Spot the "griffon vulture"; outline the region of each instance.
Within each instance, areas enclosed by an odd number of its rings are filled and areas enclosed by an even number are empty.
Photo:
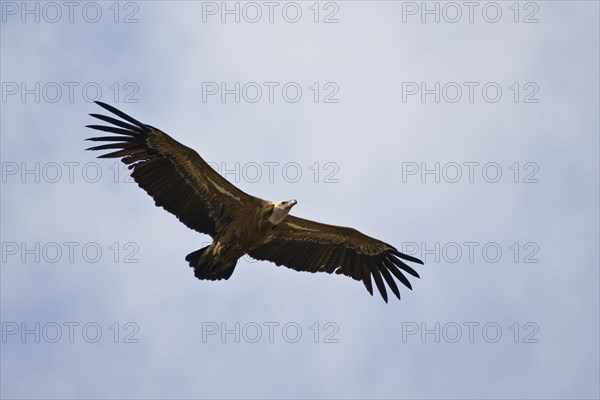
[[[342,274],[363,282],[369,293],[373,294],[372,277],[383,299],[387,302],[386,283],[399,300],[400,293],[394,277],[412,290],[412,286],[402,271],[419,278],[418,273],[400,259],[422,264],[420,260],[400,252],[394,247],[351,228],[328,225],[289,215],[289,211],[297,202],[293,200],[271,202],[246,194],[215,171],[192,149],[181,144],[159,129],[140,122],[108,104],[95,102],[123,120],[97,114],[89,115],[112,125],[90,125],[86,127],[113,134],[109,136],[95,137],[86,140],[110,143],[92,147],[87,150],[110,150],[98,158],[120,158],[132,171],[131,176],[155,201],[156,205],[175,215],[187,227],[213,237],[212,244],[187,255],[186,260],[193,269],[196,277],[205,280],[229,279],[239,258],[247,254],[256,259],[270,261],[300,271]]]

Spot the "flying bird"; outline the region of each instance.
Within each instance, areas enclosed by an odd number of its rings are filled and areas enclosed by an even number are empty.
[[[207,164],[200,155],[157,128],[140,122],[112,106],[96,100],[98,105],[122,119],[96,114],[89,115],[111,125],[88,125],[86,127],[113,134],[109,136],[94,137],[86,140],[109,143],[88,148],[87,150],[111,150],[97,158],[118,158],[130,168],[132,178],[155,200],[155,204],[173,214],[189,228],[212,237],[213,243],[187,255],[185,259],[193,269],[196,277],[203,280],[230,279],[239,258],[247,254],[256,259],[269,261],[298,271],[319,272],[342,274],[362,282],[370,294],[373,295],[372,278],[385,303],[389,299],[384,281],[399,300],[401,295],[394,277],[411,290],[411,284],[402,271],[418,278],[418,273],[401,260],[423,264],[420,259],[404,254],[388,244],[368,236],[352,228],[329,225],[289,215],[291,208],[297,204],[296,200],[272,202],[247,194],[228,181]]]

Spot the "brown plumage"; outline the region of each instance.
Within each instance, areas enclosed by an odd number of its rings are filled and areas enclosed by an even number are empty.
[[[419,278],[418,273],[401,260],[406,260],[422,264],[420,260],[402,253],[390,245],[351,228],[328,225],[288,215],[296,201],[271,202],[246,194],[217,173],[193,150],[181,144],[162,131],[138,121],[108,104],[95,102],[125,121],[98,114],[89,115],[113,125],[90,125],[86,127],[114,134],[109,136],[95,137],[86,140],[111,143],[91,147],[87,150],[110,150],[98,158],[119,158],[132,169],[131,177],[155,200],[155,204],[174,214],[187,227],[213,237],[212,244],[189,254],[186,258],[198,278],[212,280],[228,279],[232,274],[238,259],[247,254],[256,259],[270,261],[299,271],[322,272],[342,274],[363,282],[369,293],[373,294],[372,276],[383,299],[387,302],[386,283],[398,299],[400,294],[395,278],[412,290],[411,284],[402,271]]]

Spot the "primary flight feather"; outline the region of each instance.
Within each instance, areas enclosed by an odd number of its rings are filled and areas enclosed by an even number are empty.
[[[112,134],[86,140],[109,143],[91,147],[86,150],[110,150],[98,158],[119,158],[132,169],[131,177],[154,199],[156,204],[173,214],[189,228],[209,235],[214,239],[210,245],[189,254],[185,257],[197,278],[211,280],[229,279],[239,258],[247,254],[256,259],[270,261],[299,271],[322,272],[342,274],[363,282],[369,293],[373,294],[372,278],[384,301],[388,300],[385,282],[399,300],[400,294],[395,278],[407,287],[413,289],[404,272],[419,278],[418,273],[401,260],[423,264],[419,259],[402,253],[392,246],[363,234],[355,229],[324,224],[288,215],[296,200],[271,202],[247,194],[229,182],[208,165],[194,150],[185,146],[158,129],[140,122],[112,106],[98,101],[97,104],[123,120],[95,113],[89,115],[112,125],[90,125],[86,127]]]

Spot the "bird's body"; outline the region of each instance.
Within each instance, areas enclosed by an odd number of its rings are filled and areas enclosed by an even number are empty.
[[[132,169],[132,178],[154,199],[156,204],[173,214],[188,227],[211,236],[214,240],[210,245],[189,254],[186,259],[195,272],[197,278],[210,280],[229,279],[239,258],[247,254],[256,259],[269,261],[300,271],[338,273],[362,281],[369,292],[373,294],[371,276],[386,303],[387,295],[384,280],[396,296],[401,298],[393,276],[411,289],[410,284],[400,269],[418,278],[417,273],[400,259],[423,263],[417,259],[400,252],[390,245],[361,233],[355,229],[324,224],[288,215],[296,200],[271,202],[246,194],[217,173],[193,150],[181,144],[162,131],[138,121],[109,105],[97,102],[101,106],[128,122],[102,115],[91,115],[114,126],[88,125],[92,129],[114,133],[110,136],[96,137],[88,140],[112,143],[92,147],[88,150],[112,150],[99,158],[119,158]]]
[[[231,275],[238,259],[259,247],[263,243],[268,241],[278,223],[286,217],[287,210],[280,208],[276,208],[276,203],[263,201],[257,203],[255,212],[233,212],[231,216],[224,224],[234,228],[228,228],[224,226],[217,227],[217,232],[213,238],[213,244],[188,255],[185,260],[195,267],[196,276],[201,279],[227,279]]]

